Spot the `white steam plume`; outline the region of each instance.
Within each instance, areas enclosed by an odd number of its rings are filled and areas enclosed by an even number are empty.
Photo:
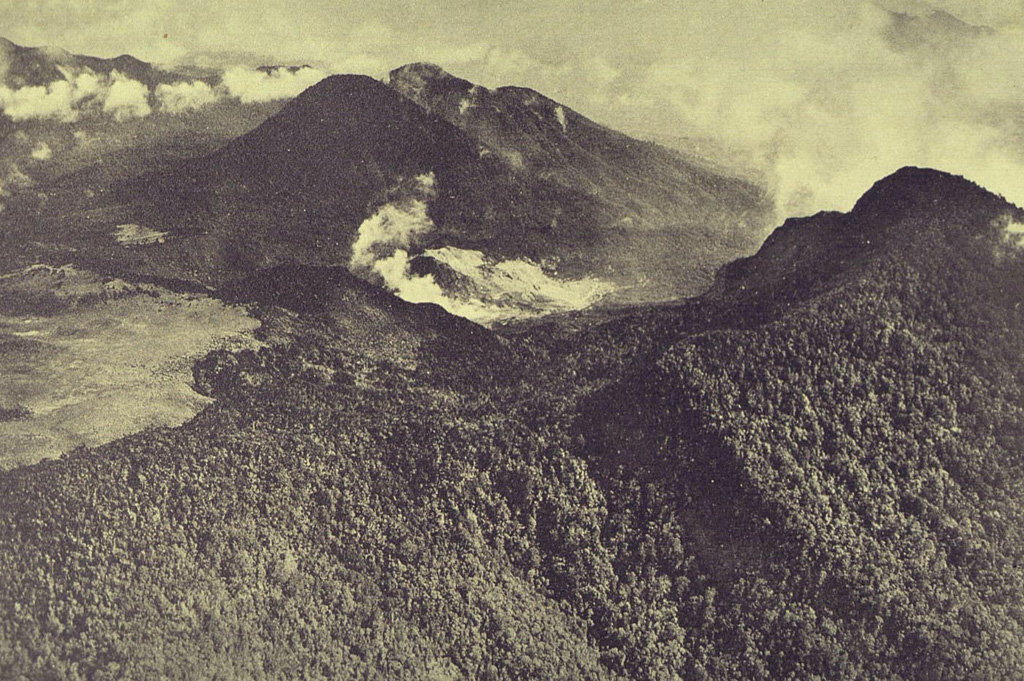
[[[227,70],[224,74],[222,82],[230,96],[237,98],[244,104],[293,98],[328,75],[316,68],[305,66],[297,69],[277,68],[268,71],[243,67],[234,67]]]
[[[539,265],[524,260],[494,261],[478,251],[447,247],[429,250],[423,254],[446,268],[461,281],[460,293],[446,291],[431,274],[420,275],[413,272],[409,249],[435,226],[427,213],[427,203],[436,193],[435,177],[433,173],[417,177],[414,186],[406,191],[408,195],[383,206],[362,223],[354,243],[349,268],[356,274],[379,282],[407,302],[436,304],[454,314],[486,325],[515,318],[535,316],[549,312],[580,309],[590,306],[612,290],[611,284],[594,279],[571,281],[558,280],[546,274]]]
[[[405,199],[386,204],[361,224],[353,249],[350,266],[354,271],[372,269],[377,261],[394,253],[396,249],[408,249],[418,237],[430,231],[433,227],[433,223],[427,214],[427,200],[433,197],[435,189],[435,178],[432,172],[415,178],[415,185]]]

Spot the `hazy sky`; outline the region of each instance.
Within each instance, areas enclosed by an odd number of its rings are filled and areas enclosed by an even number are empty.
[[[312,63],[328,71],[366,73],[376,76],[409,61],[432,61],[461,76],[489,86],[512,84],[531,86],[604,123],[637,134],[709,138],[741,154],[766,171],[779,192],[779,209],[790,214],[825,208],[846,209],[874,180],[904,164],[930,165],[964,174],[1019,202],[1024,200],[1024,3],[1019,0],[685,0],[433,0],[247,2],[237,0],[0,0],[1,34],[22,45],[56,45],[77,53],[111,57],[125,52],[155,62],[193,61],[226,66],[246,62]]]

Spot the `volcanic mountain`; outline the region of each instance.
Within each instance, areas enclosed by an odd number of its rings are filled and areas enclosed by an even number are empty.
[[[280,109],[281,101],[245,103],[226,95],[219,72],[202,68],[164,69],[126,55],[108,59],[72,54],[59,48],[18,46],[0,37],[0,271],[7,272],[44,261],[59,266],[73,259],[87,268],[94,260],[122,270],[124,251],[115,240],[120,226],[132,224],[121,204],[110,199],[112,186],[182,159],[205,156],[258,125]]]
[[[152,87],[161,83],[170,83],[181,78],[175,73],[155,67],[130,55],[123,55],[109,59],[73,54],[60,48],[42,47],[22,47],[0,36],[0,82],[9,87],[44,86],[67,79],[70,73],[86,71],[108,75],[115,71]]]
[[[848,214],[828,213],[785,222],[754,256],[729,264],[706,295],[676,308],[648,311],[607,325],[587,341],[579,357],[596,378],[623,377],[592,395],[577,426],[597,476],[644,491],[630,503],[656,497],[674,511],[685,545],[719,585],[720,608],[786,592],[787,607],[816,613],[796,626],[815,639],[801,674],[829,678],[1013,677],[1024,665],[1024,657],[1002,658],[1002,644],[983,644],[974,623],[1024,637],[1021,601],[1024,500],[1019,452],[1024,445],[1024,247],[1024,211],[962,178],[929,169],[905,168],[878,182]],[[777,629],[761,645],[764,678],[785,678],[793,669],[783,660],[796,642]],[[773,613],[750,611],[752,625],[729,624],[717,644],[727,647],[736,628],[773,629]],[[976,590],[980,578],[999,596],[991,600]],[[757,678],[759,671],[741,665],[740,678]],[[873,629],[871,621],[915,623]],[[949,612],[973,613],[968,619],[946,619]]]
[[[1014,679],[1024,672],[1024,341],[1024,212],[962,178],[910,167],[879,181],[848,214],[826,213],[785,223],[753,256],[726,267],[711,290],[683,304],[647,308],[588,331],[554,339],[540,326],[511,337],[461,321],[448,325],[440,309],[397,302],[338,268],[287,267],[264,270],[221,291],[256,304],[276,335],[260,348],[212,354],[195,367],[195,384],[217,401],[179,429],[156,429],[55,461],[0,474],[0,677],[131,678],[420,678],[423,671],[446,678],[731,679]],[[396,354],[377,351],[398,328],[413,342]],[[367,322],[373,341],[352,342],[344,327]],[[483,380],[480,366],[500,368],[502,380]]]
[[[1024,211],[964,178],[932,169],[906,167],[877,182],[848,213],[826,211],[809,217],[790,218],[772,232],[755,254],[737,259],[720,268],[711,287],[703,295],[678,305],[639,311],[633,321],[619,320],[599,332],[610,334],[634,324],[675,329],[700,330],[759,327],[849,288],[870,282],[877,286],[891,277],[926,276],[934,286],[977,286],[988,280],[985,290],[977,292],[982,299],[1016,303],[1021,234]]]
[[[568,108],[529,88],[505,87],[492,90],[455,77],[434,65],[417,63],[391,71],[388,85],[472,136],[519,174],[565,188],[578,188],[599,199],[610,214],[638,229],[656,230],[676,227],[679,233],[723,218],[739,221],[756,200],[748,184],[704,171],[682,162],[677,154],[653,143],[642,142],[599,125]],[[736,225],[736,231],[720,235],[743,238],[742,225]]]
[[[493,92],[457,79],[432,66],[413,65],[393,72],[388,85],[363,76],[333,76],[309,89],[264,124],[211,155],[168,168],[125,186],[119,199],[133,208],[133,221],[174,235],[161,262],[212,283],[280,262],[348,263],[362,223],[386,207],[424,202],[428,224],[405,247],[413,256],[429,248],[449,247],[476,251],[498,261],[526,258],[566,277],[596,276],[630,289],[622,297],[664,299],[697,292],[708,285],[713,267],[756,246],[769,206],[756,186],[691,166],[673,152],[617,134],[534,92],[508,87]]]

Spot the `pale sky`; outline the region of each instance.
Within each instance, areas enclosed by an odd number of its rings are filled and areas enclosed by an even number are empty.
[[[789,213],[831,208],[846,210],[874,180],[904,164],[929,165],[964,174],[1020,203],[1024,200],[1024,72],[1024,0],[693,0],[435,0],[245,2],[235,0],[0,0],[1,35],[21,45],[55,45],[77,53],[111,57],[125,52],[156,63],[193,62],[225,66],[243,63],[311,63],[328,72],[365,73],[381,78],[390,69],[412,61],[431,61],[487,87],[512,84],[532,87],[605,124],[642,136],[672,135],[715,140],[763,168],[778,191],[780,210]]]

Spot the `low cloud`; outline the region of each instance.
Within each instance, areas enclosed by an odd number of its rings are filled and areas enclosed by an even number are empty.
[[[863,0],[805,22],[765,7],[757,10],[767,22],[730,31],[713,30],[688,52],[652,63],[635,83],[624,85],[629,95],[667,122],[674,121],[687,135],[712,139],[743,156],[768,177],[774,188],[779,218],[828,210],[849,210],[859,196],[877,180],[906,165],[934,167],[965,176],[1017,203],[1024,203],[1024,125],[1018,113],[1024,106],[1024,94],[1018,76],[1024,53],[1024,35],[1019,31],[997,31],[964,23],[952,16],[924,9],[909,13],[894,12]]]
[[[228,95],[230,91],[227,86],[214,87],[202,81],[183,81],[159,85],[152,91],[145,84],[117,71],[108,74],[99,74],[87,69],[76,72],[64,69],[65,79],[42,86],[30,86],[15,88],[0,85],[0,112],[15,122],[35,120],[52,120],[71,124],[85,117],[108,116],[119,122],[148,117],[155,109],[170,114],[185,114],[211,104]],[[264,101],[252,93],[242,101]],[[261,72],[253,71],[261,76],[266,76]]]
[[[148,87],[117,71],[107,75],[84,70],[79,72],[64,71],[65,79],[42,86],[30,86],[15,88],[0,85],[0,111],[15,122],[34,120],[54,120],[67,123],[75,122],[83,115],[102,113],[121,121],[148,116],[151,112]]]
[[[286,99],[294,97],[326,77],[327,73],[311,67],[306,66],[299,68],[290,68],[254,69],[243,67],[232,67],[224,73],[222,84],[230,96],[238,99],[244,104]]]
[[[159,84],[154,93],[162,111],[174,114],[179,114],[200,109],[217,101],[220,97],[213,87],[202,81],[187,82],[183,81],[171,84]]]
[[[14,89],[0,85],[0,110],[12,120],[18,122],[37,119],[52,119],[67,122],[74,121],[78,115],[73,106],[74,100],[74,93],[72,84],[65,81],[58,81],[46,86],[30,86]]]
[[[131,79],[115,71],[112,75],[110,86],[103,103],[103,112],[112,115],[117,121],[123,121],[135,118],[144,118],[152,112],[149,103],[149,90],[146,85]]]

